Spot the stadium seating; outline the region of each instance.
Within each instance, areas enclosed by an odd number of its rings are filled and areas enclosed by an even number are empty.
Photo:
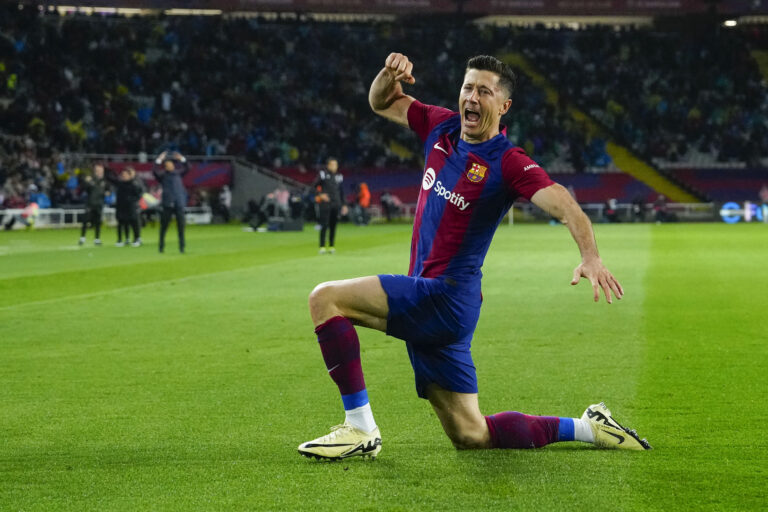
[[[506,118],[508,137],[563,182],[573,185],[581,202],[653,195],[633,178],[616,176],[603,139],[569,117],[563,106],[572,101],[605,126],[611,136],[656,165],[704,162],[710,167],[724,161],[756,168],[768,165],[768,82],[761,77],[753,48],[768,45],[767,29],[759,27],[708,32],[706,37],[680,30],[591,28],[580,30],[486,26],[439,21],[407,25],[390,22],[339,23],[209,17],[64,17],[8,4],[0,8],[0,182],[6,200],[28,195],[33,185],[55,204],[72,200],[71,180],[75,169],[58,155],[60,151],[103,153],[157,153],[169,147],[187,154],[233,154],[267,167],[312,168],[332,154],[341,160],[349,183],[367,181],[376,199],[383,190],[400,191],[407,202],[415,179],[409,169],[419,169],[420,144],[408,131],[370,114],[366,90],[391,48],[406,52],[414,61],[417,84],[408,91],[427,103],[454,107],[464,59],[478,53],[502,54],[521,51],[558,90],[560,101],[556,104],[524,73],[520,73],[511,115]],[[715,172],[669,169],[682,180],[716,198]],[[321,57],[328,46],[337,49],[333,61]],[[756,183],[749,176],[741,185],[744,195]],[[575,171],[600,171],[597,175],[566,174]]]
[[[739,201],[757,201],[760,189],[768,183],[768,169],[677,169],[676,174],[681,180],[706,194],[710,200],[718,202]]]

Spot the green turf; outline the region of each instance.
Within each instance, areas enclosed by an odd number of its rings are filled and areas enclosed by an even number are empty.
[[[603,258],[627,289],[625,299],[610,306],[592,303],[587,286],[568,286],[578,254],[564,227],[536,225],[501,226],[485,263],[483,311],[474,342],[482,411],[518,410],[535,414],[580,415],[586,405],[605,399],[620,420],[647,436],[655,450],[642,453],[601,451],[569,442],[533,451],[455,452],[427,404],[415,396],[408,359],[400,341],[361,329],[362,357],[373,409],[385,438],[378,460],[323,464],[298,457],[295,446],[324,432],[343,418],[339,396],[323,365],[306,308],[307,294],[318,281],[406,270],[410,233],[408,226],[341,227],[336,256],[316,256],[315,233],[244,233],[237,227],[190,227],[188,255],[177,255],[172,239],[164,256],[156,252],[155,232],[148,229],[144,248],[76,247],[76,231],[0,232],[0,510],[582,510],[765,509],[768,498],[768,410],[765,395],[768,390],[768,225],[604,225],[596,227]]]

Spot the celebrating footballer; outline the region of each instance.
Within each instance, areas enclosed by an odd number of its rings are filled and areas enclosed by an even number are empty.
[[[599,302],[601,292],[608,304],[624,295],[621,285],[600,260],[590,221],[565,188],[553,182],[541,167],[507,139],[500,119],[511,109],[515,78],[511,68],[492,56],[477,56],[468,60],[458,99],[458,112],[422,103],[403,92],[402,83],[415,84],[413,65],[405,54],[391,53],[371,85],[368,99],[374,113],[414,131],[423,143],[425,165],[413,227],[408,275],[381,275],[321,283],[309,295],[309,308],[327,370],[340,390],[346,418],[328,434],[300,445],[298,450],[303,456],[335,460],[358,456],[377,456],[382,447],[382,438],[369,402],[360,359],[360,349],[355,325],[379,330],[404,341],[412,364],[417,395],[429,401],[450,440],[457,449],[535,448],[562,441],[583,441],[600,447],[639,450],[651,449],[634,431],[620,426],[603,403],[589,406],[580,418],[533,416],[513,411],[484,416],[479,409],[477,380],[470,347],[480,312],[482,264],[496,229],[517,197],[525,197],[567,226],[582,256],[573,273],[572,285],[584,278],[591,282],[593,299]]]

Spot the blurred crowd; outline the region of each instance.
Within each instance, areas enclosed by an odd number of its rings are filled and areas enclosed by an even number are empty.
[[[520,72],[511,115],[507,116],[508,137],[551,171],[582,171],[611,164],[602,139],[568,117],[562,104],[570,100],[593,113],[621,140],[640,154],[668,159],[684,158],[689,151],[711,152],[721,159],[756,157],[767,144],[768,91],[748,53],[747,36],[738,31],[724,31],[708,38],[638,29],[617,31],[601,28],[577,31],[483,26],[445,22],[314,23],[256,18],[59,16],[30,6],[20,10],[16,4],[0,6],[0,182],[5,200],[35,191],[45,193],[52,204],[78,200],[73,171],[59,155],[67,152],[156,154],[167,147],[188,154],[233,154],[270,168],[291,165],[312,167],[334,154],[348,167],[419,167],[421,149],[412,134],[369,113],[367,88],[391,50],[406,52],[415,64],[416,84],[408,91],[423,101],[455,108],[465,59],[478,53],[522,52],[563,92],[561,105],[548,105],[544,91]]]
[[[721,26],[704,32],[681,26],[681,31],[667,32],[638,29],[593,28],[581,31],[532,30],[514,39],[528,57],[537,64],[566,96],[605,124],[616,139],[644,157],[670,162],[684,161],[698,163],[740,161],[756,167],[768,154],[768,79],[762,75],[750,51],[765,44],[767,30],[753,27],[741,30]]]

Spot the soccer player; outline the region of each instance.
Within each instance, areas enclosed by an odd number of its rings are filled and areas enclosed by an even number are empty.
[[[135,180],[136,172],[132,167],[127,167],[121,171],[118,179],[110,174],[106,175],[107,180],[115,186],[117,198],[116,201],[116,216],[118,223],[118,240],[115,246],[122,247],[129,243],[129,228],[133,229],[133,247],[138,247],[142,245],[140,234],[140,228],[138,208],[138,203],[141,198],[143,191],[143,187]],[[125,244],[122,240],[125,234]]]
[[[317,211],[318,221],[321,227],[319,238],[319,254],[335,253],[335,242],[336,228],[339,214],[342,208],[343,200],[343,175],[338,172],[338,160],[333,157],[329,157],[326,162],[326,168],[320,170],[313,185],[316,191],[315,200],[317,204]],[[329,246],[326,250],[326,234],[328,234]]]
[[[153,167],[153,173],[162,187],[162,198],[161,223],[159,239],[159,252],[164,253],[165,235],[174,214],[177,224],[179,248],[180,253],[185,253],[185,215],[184,211],[187,201],[187,197],[182,178],[189,170],[186,158],[178,152],[174,152],[170,158],[165,150],[157,158]],[[180,171],[176,166],[177,162],[181,166]],[[162,163],[163,169],[159,169]]]
[[[585,277],[592,285],[594,301],[599,301],[601,289],[608,303],[623,296],[623,288],[601,261],[589,220],[564,187],[551,181],[543,169],[507,140],[499,119],[510,110],[515,77],[508,67],[494,57],[480,56],[469,59],[459,95],[459,112],[423,104],[403,92],[401,82],[414,84],[411,61],[400,53],[391,53],[371,86],[368,99],[375,113],[415,131],[424,144],[425,168],[414,222],[409,275],[379,275],[319,284],[309,296],[309,308],[326,367],[341,392],[346,421],[332,429],[331,433],[298,446],[300,455],[333,460],[357,456],[376,456],[381,449],[381,437],[370,407],[364,380],[355,325],[376,329],[404,340],[415,375],[417,396],[428,399],[450,440],[457,449],[510,448],[534,448],[560,441],[585,441],[604,448],[649,449],[648,443],[617,423],[603,403],[588,406],[581,418],[532,416],[510,411],[485,416],[479,411],[476,375],[469,348],[479,314],[482,297],[480,287],[482,263],[496,228],[516,198],[522,195],[568,226],[583,258],[573,273],[572,285]]]
[[[100,234],[104,204],[106,187],[106,182],[104,176],[104,165],[99,163],[93,166],[93,176],[85,176],[82,186],[83,190],[87,193],[87,199],[85,213],[81,229],[81,235],[79,241],[79,245],[84,245],[86,238],[86,231],[89,224],[94,227],[95,234],[94,245],[101,245]]]

